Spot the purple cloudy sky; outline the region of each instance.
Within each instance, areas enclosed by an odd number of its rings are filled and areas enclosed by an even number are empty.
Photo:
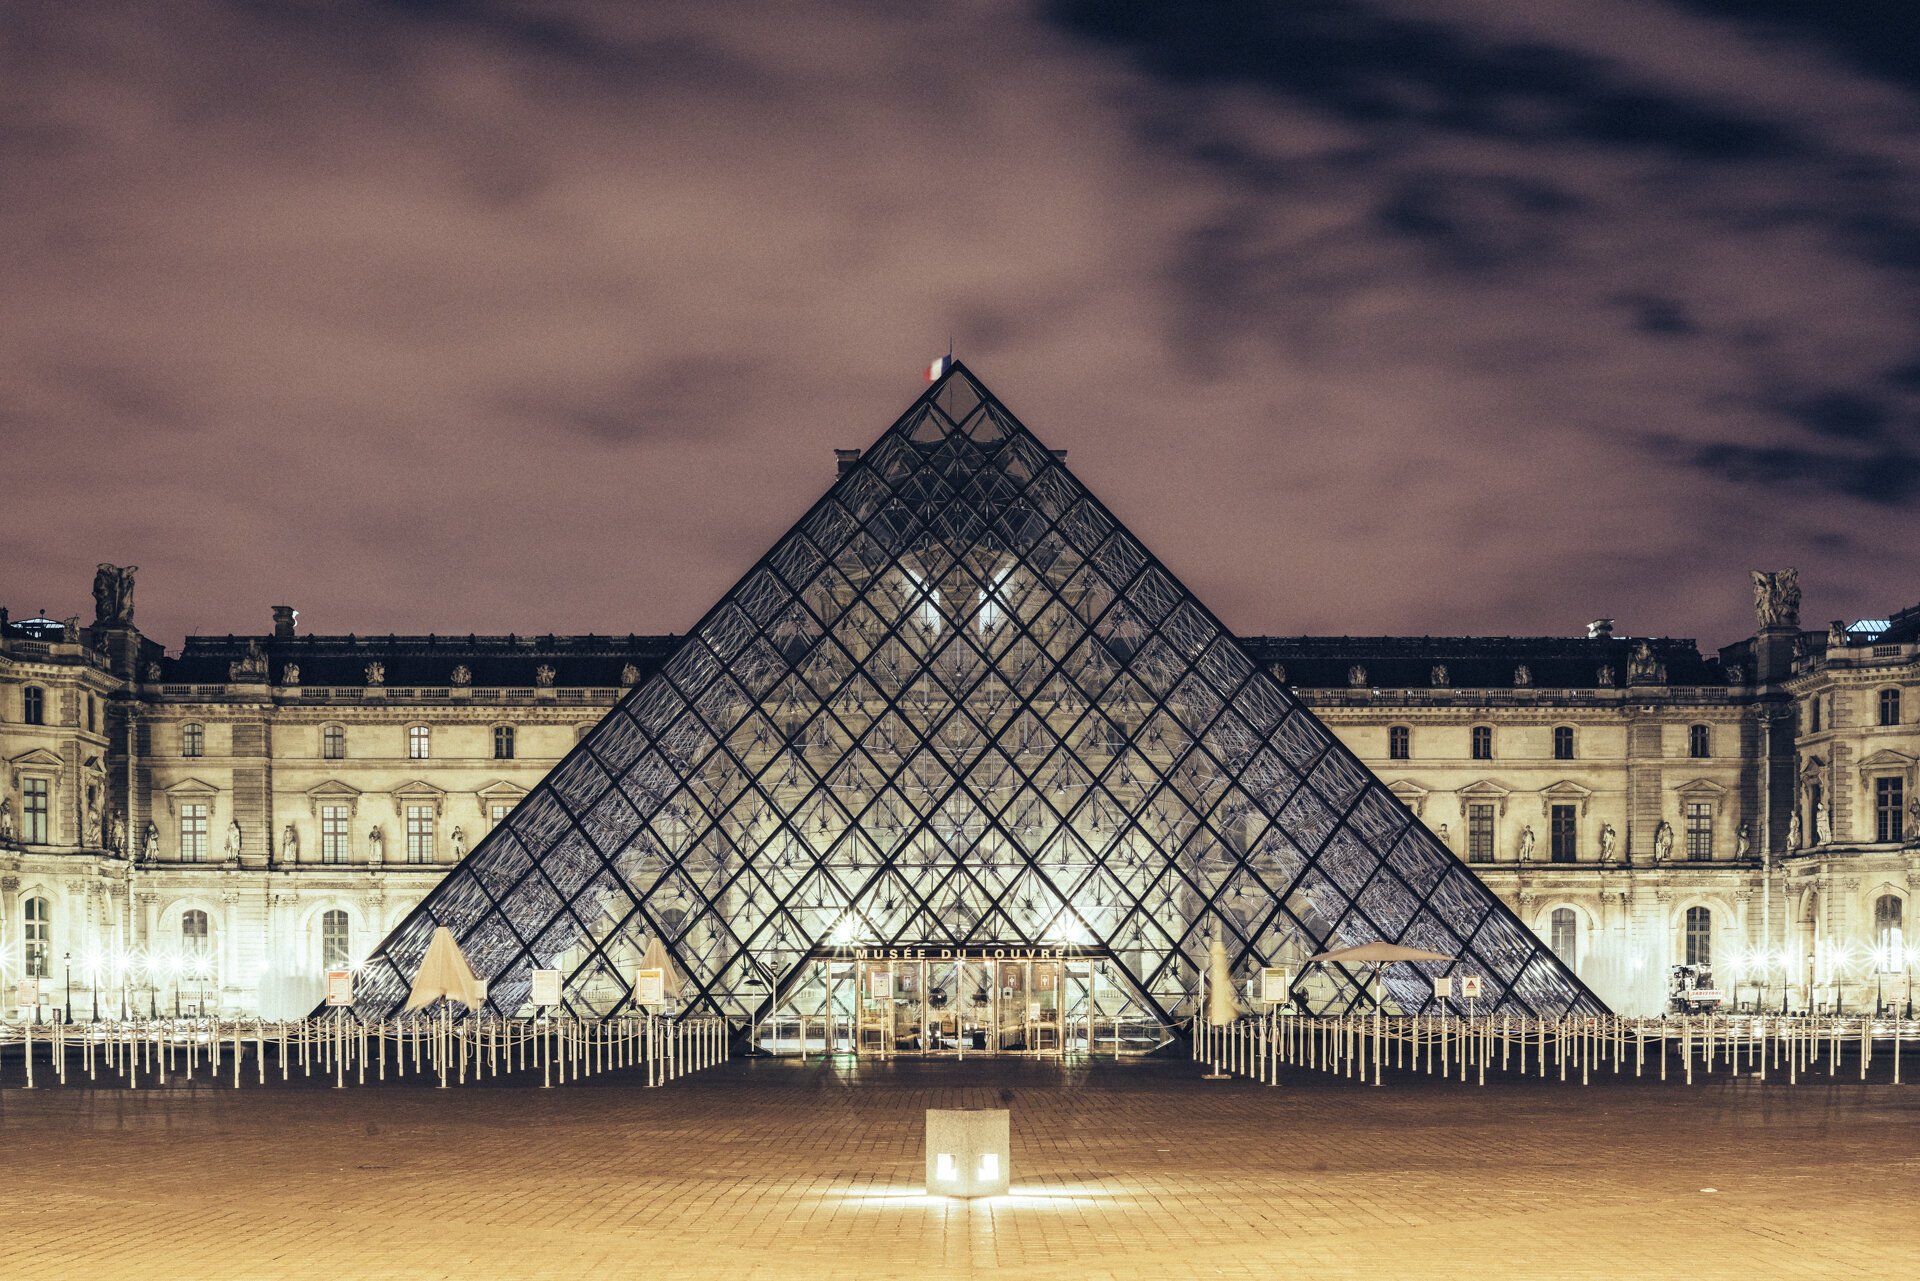
[[[139,564],[139,624],[170,646],[192,631],[262,630],[280,601],[320,632],[684,630],[831,481],[833,446],[866,445],[920,389],[918,371],[953,338],[959,354],[1203,597],[1241,632],[1573,633],[1591,616],[1718,645],[1750,631],[1748,568],[1798,565],[1810,624],[1887,612],[1920,597],[1920,57],[1900,3],[1813,6],[1782,0],[1193,0],[1177,5],[1052,4],[228,3],[113,4],[66,0],[0,10],[0,604],[86,614],[95,561]]]

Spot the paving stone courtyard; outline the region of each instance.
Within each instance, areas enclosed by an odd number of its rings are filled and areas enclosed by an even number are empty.
[[[650,1091],[616,1075],[566,1087],[221,1088],[0,1090],[0,1142],[8,1175],[0,1278],[392,1278],[1231,1277],[1339,1279],[1903,1277],[1920,1268],[1920,1087],[1717,1078],[1704,1084],[1508,1082],[1477,1088],[1408,1078],[1378,1090],[1303,1074],[1279,1088],[1204,1080],[1188,1061],[1080,1066],[979,1060],[848,1066],[741,1061]],[[1014,1196],[969,1204],[921,1195],[923,1109],[932,1106],[1007,1106],[1012,1110]]]

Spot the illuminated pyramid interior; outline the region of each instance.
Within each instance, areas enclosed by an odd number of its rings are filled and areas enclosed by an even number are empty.
[[[585,1016],[629,1009],[637,963],[651,938],[663,938],[682,975],[682,1007],[745,1023],[828,1000],[808,964],[884,944],[1040,946],[1102,959],[1114,980],[1080,996],[1166,1027],[1193,1013],[1211,937],[1222,937],[1237,979],[1264,965],[1294,969],[1322,949],[1384,939],[1459,957],[1458,962],[1389,966],[1382,979],[1389,1009],[1426,1010],[1437,974],[1481,976],[1480,1009],[1546,1016],[1604,1012],[1604,1006],[1288,692],[966,368],[955,365],[838,478],[828,492],[699,623],[656,675],[634,689],[369,957],[356,986],[360,1014],[397,1011],[436,924],[454,931],[500,1014],[526,1013],[534,968],[562,969],[566,1005]],[[1365,975],[1316,966],[1307,999],[1323,1010],[1359,1005]]]

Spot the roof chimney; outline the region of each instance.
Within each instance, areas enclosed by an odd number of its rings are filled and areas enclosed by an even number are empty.
[[[283,605],[271,606],[273,619],[273,634],[276,639],[289,639],[294,637],[298,612],[294,607]]]
[[[1587,640],[1601,640],[1613,638],[1614,630],[1614,620],[1610,618],[1602,618],[1590,622],[1587,626]]]

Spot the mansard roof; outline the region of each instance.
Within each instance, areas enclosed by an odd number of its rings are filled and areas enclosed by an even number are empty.
[[[1666,685],[1726,685],[1726,675],[1719,661],[1702,657],[1693,639],[1606,637],[1261,636],[1242,639],[1249,656],[1269,668],[1284,667],[1286,683],[1299,688],[1348,688],[1350,669],[1354,664],[1365,668],[1368,688],[1422,689],[1431,687],[1434,666],[1446,666],[1449,686],[1464,689],[1513,688],[1517,667],[1526,666],[1532,687],[1571,689],[1625,687],[1632,653],[1643,641],[1666,670]],[[1611,669],[1612,685],[1601,683],[1601,668]]]
[[[552,667],[557,687],[620,687],[625,667],[632,665],[642,680],[651,675],[679,643],[673,635],[568,635],[365,636],[316,634],[291,637],[234,635],[189,638],[180,657],[160,660],[162,681],[182,683],[220,683],[228,680],[230,665],[245,658],[256,644],[267,656],[271,680],[281,682],[288,663],[299,666],[301,685],[364,686],[368,662],[381,662],[387,686],[448,686],[455,667],[466,666],[476,687],[533,686],[541,666]]]

